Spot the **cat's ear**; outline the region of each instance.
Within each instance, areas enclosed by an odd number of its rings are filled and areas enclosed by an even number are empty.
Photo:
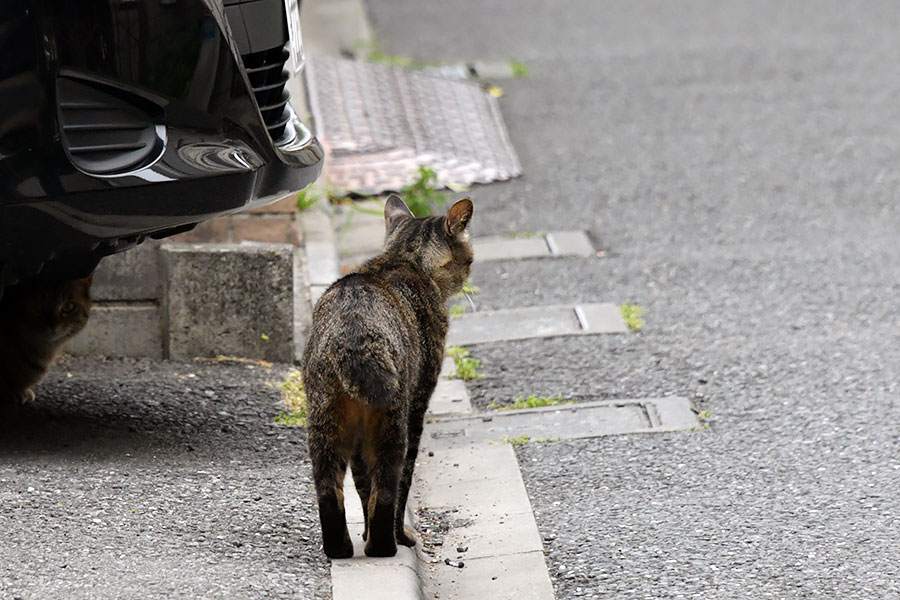
[[[446,214],[445,227],[446,233],[451,236],[455,236],[465,230],[469,223],[473,215],[474,207],[470,198],[463,198],[452,205]]]
[[[388,235],[401,223],[408,219],[415,218],[410,210],[400,197],[392,193],[386,201],[384,210],[386,233]]]

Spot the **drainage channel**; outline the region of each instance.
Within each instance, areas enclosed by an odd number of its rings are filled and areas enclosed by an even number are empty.
[[[532,440],[550,440],[586,438],[617,434],[662,432],[688,430],[699,425],[687,399],[682,396],[633,400],[597,401],[567,405],[505,411],[478,415],[432,418],[426,433],[435,445],[455,448],[487,443],[497,443],[507,439],[525,436]]]
[[[536,306],[465,314],[452,320],[447,339],[448,345],[461,346],[492,342],[507,341],[556,336],[613,333],[626,333],[628,329],[617,306],[611,303],[589,303],[576,305]]]

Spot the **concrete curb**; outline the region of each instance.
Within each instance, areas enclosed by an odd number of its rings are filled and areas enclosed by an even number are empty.
[[[282,362],[293,362],[303,348],[310,311],[303,256],[291,244],[168,244],[148,243],[147,247],[108,257],[99,266],[96,273],[95,304],[87,327],[67,345],[67,352],[78,355],[95,355],[185,359],[228,355]]]
[[[422,596],[420,577],[420,562],[415,549],[399,546],[396,556],[388,558],[369,558],[364,555],[363,528],[363,511],[349,469],[344,484],[345,507],[350,534],[354,544],[354,558],[332,560],[331,569],[333,592],[333,600],[356,600],[362,598],[370,598],[374,600],[420,600]],[[407,525],[414,528],[414,512],[408,508],[406,516]]]

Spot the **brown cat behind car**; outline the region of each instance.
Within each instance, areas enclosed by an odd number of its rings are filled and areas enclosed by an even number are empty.
[[[460,291],[470,272],[473,254],[466,230],[474,210],[468,197],[455,203],[444,216],[415,218],[400,198],[391,195],[385,205],[386,238],[383,253],[330,286],[314,309],[312,329],[301,366],[308,399],[309,447],[318,500],[324,552],[333,559],[354,555],[344,512],[343,479],[349,463],[365,514],[365,554],[369,556],[394,556],[398,544],[414,546],[413,533],[402,525],[428,402],[438,380],[449,322],[447,304],[449,298]]]
[[[91,305],[89,293],[92,276],[82,279],[57,281],[46,278],[34,278],[6,288],[0,301],[0,412],[13,412],[25,402],[34,399],[32,387],[41,380],[66,341],[83,329],[87,322]]]

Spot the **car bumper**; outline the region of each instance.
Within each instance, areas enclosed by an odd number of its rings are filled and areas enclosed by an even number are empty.
[[[213,217],[261,205],[309,185],[318,177],[323,157],[322,147],[296,114],[287,93],[287,28],[283,0],[258,0],[251,5],[269,10],[268,25],[256,32],[239,18],[243,3],[233,0],[226,6],[212,0],[165,2],[88,0],[66,3],[11,0],[0,12],[0,104],[0,285],[40,272],[53,263],[79,272],[92,267],[100,257],[138,244],[145,236],[166,237]]]

